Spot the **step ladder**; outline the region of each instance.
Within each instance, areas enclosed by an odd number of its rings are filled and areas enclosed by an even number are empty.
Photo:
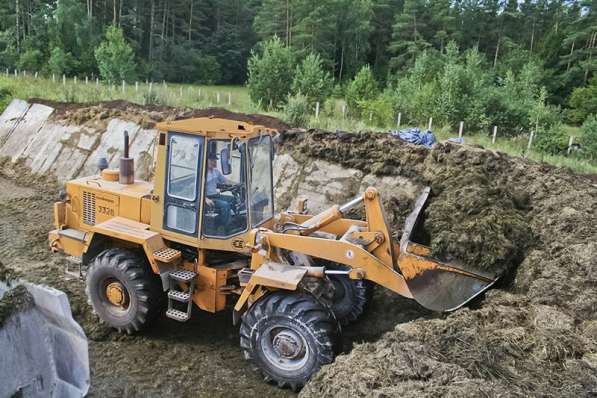
[[[192,297],[195,286],[195,284],[197,273],[184,269],[177,269],[169,273],[168,308],[166,312],[167,317],[180,322],[185,322],[190,318],[193,304]],[[186,303],[186,311],[175,308],[175,303]],[[187,290],[179,290],[179,283],[183,283],[187,284]]]

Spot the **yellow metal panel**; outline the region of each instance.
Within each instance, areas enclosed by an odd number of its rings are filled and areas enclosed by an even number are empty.
[[[161,131],[172,131],[189,133],[199,135],[204,135],[214,136],[218,138],[228,138],[237,137],[242,138],[262,132],[272,133],[276,131],[261,125],[255,125],[247,122],[237,121],[226,119],[204,117],[200,118],[194,118],[175,121],[169,121],[157,124],[157,129]]]
[[[62,228],[66,223],[66,203],[62,202],[55,202],[54,205],[54,226],[58,229]]]
[[[137,197],[134,197],[122,195],[119,201],[119,211],[118,215],[135,221],[140,221],[141,215],[141,199]]]
[[[98,233],[131,242],[142,244],[146,241],[154,237],[160,235],[156,232],[149,230],[149,225],[137,222],[121,217],[114,217],[104,222],[97,224],[93,227],[93,230]]]
[[[198,279],[197,285],[193,296],[193,300],[199,308],[213,313],[224,309],[226,302],[226,295],[220,292],[220,288],[226,285],[228,271],[202,266],[197,267]]]
[[[140,219],[139,221],[146,224],[150,224],[151,222],[151,211],[152,201],[149,197],[145,197],[141,199],[141,206]]]

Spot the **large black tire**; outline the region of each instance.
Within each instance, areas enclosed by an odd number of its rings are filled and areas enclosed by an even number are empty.
[[[330,311],[308,293],[302,293],[279,291],[264,297],[250,307],[244,315],[240,329],[240,344],[246,358],[254,368],[262,373],[265,381],[274,383],[281,387],[288,387],[295,391],[299,390],[321,366],[331,363],[334,359],[336,343],[339,337],[338,325]]]
[[[93,307],[94,311],[102,321],[121,332],[131,334],[139,331],[149,322],[155,318],[163,308],[164,296],[159,278],[152,272],[149,265],[144,257],[132,251],[119,248],[112,248],[103,251],[94,258],[87,272],[86,283],[86,292],[89,302]],[[114,304],[107,296],[110,289],[122,298],[119,305]]]
[[[331,308],[335,315],[338,321],[343,327],[358,319],[363,314],[367,307],[368,302],[372,296],[373,286],[367,280],[353,280],[344,275],[328,275],[334,286],[334,294],[332,300],[332,304]],[[334,266],[329,268],[342,270],[348,268],[341,266]]]

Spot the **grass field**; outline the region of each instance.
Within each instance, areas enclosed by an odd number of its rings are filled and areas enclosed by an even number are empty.
[[[246,87],[238,86],[204,86],[184,84],[156,83],[139,82],[131,84],[107,85],[95,80],[51,78],[36,78],[32,76],[16,76],[1,74],[0,79],[0,89],[4,88],[9,90],[13,98],[42,98],[52,100],[83,103],[122,99],[144,105],[149,103],[179,107],[204,108],[211,107],[221,107],[234,111],[249,113],[263,113],[282,118],[283,113],[260,110],[251,102]],[[464,138],[466,142],[505,152],[515,156],[527,156],[532,159],[546,162],[558,166],[569,168],[578,173],[597,174],[597,164],[572,156],[557,156],[545,155],[532,150],[526,154],[527,137],[509,138],[498,137],[494,145],[489,134],[471,133],[465,131]],[[314,115],[310,118],[309,127],[317,127],[333,131],[338,130],[350,131],[369,130],[385,131],[396,126],[377,126],[369,124],[368,120],[358,120],[343,117],[340,109],[342,101],[338,101],[334,115],[322,115],[316,119]],[[447,127],[433,128],[434,134],[441,140],[457,136],[457,130]],[[574,137],[578,136],[578,128],[568,127],[567,132]]]

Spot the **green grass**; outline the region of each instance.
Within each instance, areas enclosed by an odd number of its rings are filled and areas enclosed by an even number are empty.
[[[239,112],[252,113],[263,113],[284,119],[284,113],[260,110],[250,101],[247,88],[242,86],[211,86],[184,84],[154,83],[150,85],[142,82],[124,85],[106,85],[101,82],[69,79],[63,84],[62,78],[51,79],[26,76],[2,75],[0,77],[0,89],[5,88],[9,89],[13,98],[29,99],[37,97],[51,100],[73,102],[94,102],[121,99],[144,105],[148,102],[177,107],[206,108],[216,106]],[[498,136],[496,142],[492,144],[491,135],[479,133],[464,132],[465,143],[481,145],[487,148],[504,152],[514,156],[524,156],[560,167],[565,167],[577,173],[590,174],[597,173],[597,164],[574,157],[545,155],[532,150],[526,154],[526,149],[528,137],[508,138]],[[365,130],[386,131],[397,126],[377,126],[369,122],[368,118],[358,120],[342,115],[343,100],[337,100],[334,107],[327,115],[322,108],[320,118],[310,117],[309,127],[331,130],[358,131]],[[434,126],[433,130],[438,139],[442,140],[457,136],[457,129]],[[580,133],[578,127],[566,126],[567,135],[574,136],[576,140]]]

